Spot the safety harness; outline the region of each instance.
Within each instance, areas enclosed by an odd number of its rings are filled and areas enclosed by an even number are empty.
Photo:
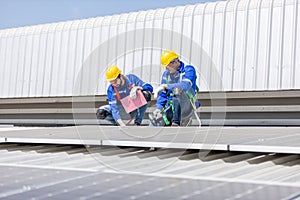
[[[196,111],[196,104],[195,106],[196,100],[196,95],[199,90],[198,86],[196,85],[195,95],[194,95],[189,91],[185,91],[185,92],[190,100],[194,111],[195,109]],[[162,110],[162,117],[166,125],[170,125],[171,123],[168,119],[166,114],[166,110],[170,107],[165,108],[167,107],[164,106]],[[170,105],[172,109],[172,112],[174,112],[174,107],[173,103],[172,98],[167,100],[167,104],[166,105]],[[186,72],[180,72],[180,75],[179,82],[182,82],[182,78],[185,73]],[[168,75],[166,82],[168,85],[170,82],[170,75]],[[172,97],[174,96],[173,93],[170,93],[170,97]]]

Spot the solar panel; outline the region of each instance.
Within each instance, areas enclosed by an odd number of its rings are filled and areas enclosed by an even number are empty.
[[[87,172],[57,169],[38,168],[34,168],[11,166],[0,166],[0,176],[1,180],[0,191],[0,198],[11,199],[122,199],[126,198],[131,199],[209,199],[233,199],[237,198],[246,199],[274,199],[291,198],[299,196],[299,186],[284,184],[271,184],[259,182],[248,183],[231,180],[229,181],[213,179],[193,178],[168,177],[153,175],[100,172]]]

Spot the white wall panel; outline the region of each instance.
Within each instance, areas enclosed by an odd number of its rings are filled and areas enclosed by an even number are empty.
[[[222,81],[225,89],[226,87],[228,90],[232,90],[232,81],[233,65],[232,61],[233,53],[233,46],[234,40],[232,31],[232,27],[234,22],[234,13],[232,12],[227,12],[226,15],[224,27],[225,27],[224,36],[224,50],[223,54],[224,54],[222,70]]]
[[[34,42],[33,35],[33,29],[29,29],[28,32],[30,34],[27,34],[25,39],[26,41],[25,53],[23,67],[24,67],[23,76],[23,77],[22,96],[27,97],[29,97],[30,89],[31,76],[33,65],[32,67],[33,49],[33,40]]]
[[[292,62],[291,57],[293,49],[293,22],[293,5],[290,5],[285,7],[284,24],[284,32],[283,39],[284,37],[283,46],[283,52],[282,79],[282,85],[281,89],[286,89],[293,88],[293,86],[291,83],[292,78],[291,74],[292,68]]]
[[[222,45],[223,38],[222,37],[222,21],[223,19],[221,11],[220,13],[215,13],[214,18],[214,24],[213,28],[214,32],[212,36],[212,44],[213,48],[211,53],[212,57],[210,64],[211,70],[211,80],[214,80],[211,86],[212,90],[221,90],[222,88],[222,82],[220,78],[221,76],[222,70],[221,65]],[[216,7],[216,9],[219,5],[219,3]],[[202,74],[199,75],[202,76]]]
[[[22,97],[24,96],[23,93],[24,75],[25,71],[24,67],[25,63],[25,57],[26,45],[27,41],[26,40],[26,36],[22,35],[20,35],[20,42],[19,49],[17,69],[17,75],[16,92],[16,97]]]
[[[267,44],[268,37],[267,32],[268,34],[269,14],[268,9],[265,8],[261,10],[260,14],[260,18],[259,29],[257,33],[258,35],[258,45],[257,58],[257,62],[255,76],[255,88],[260,89],[258,90],[263,90],[267,89],[266,86],[266,78],[265,73],[268,69],[267,70],[268,66],[266,64],[266,60],[268,53],[268,48]]]
[[[203,80],[206,80],[203,72],[205,68],[205,67],[202,63],[203,58],[202,57],[202,53],[200,56],[199,53],[198,48],[200,48],[200,52],[205,53],[206,53],[206,51],[203,47],[203,35],[205,31],[204,30],[204,16],[205,9],[207,6],[207,4],[203,5],[200,5],[196,6],[195,11],[194,21],[193,32],[193,36],[191,39],[192,41],[196,41],[196,46],[195,44],[193,49],[192,47],[192,53],[191,60],[196,62],[193,63],[197,68],[200,75],[197,81],[197,85],[205,90],[207,90],[207,85],[205,81]]]
[[[90,58],[89,61],[88,61],[87,60],[91,53],[91,49],[92,33],[92,29],[90,28],[85,28],[84,30],[84,34],[83,53],[83,59],[82,61],[83,65],[81,66],[82,76],[82,80],[81,91],[80,93],[85,95],[93,93],[92,92],[92,85],[90,85],[93,81],[93,77],[92,71],[94,71],[90,68],[93,68],[92,63]],[[85,61],[89,62],[85,65],[88,67],[85,67],[84,63]]]
[[[0,30],[0,71],[3,72],[5,68],[4,67],[5,57],[4,52],[5,54],[4,43],[5,38],[3,37],[4,33],[4,31],[1,32]],[[0,82],[1,86],[3,84],[2,81],[2,77],[4,73],[0,73]],[[2,97],[2,88],[0,85],[0,94]]]
[[[234,25],[233,30],[234,34],[233,35],[234,39],[233,50],[233,54],[232,58],[233,62],[233,77],[232,86],[233,90],[241,90],[239,91],[246,89],[243,87],[244,73],[244,69],[242,66],[244,65],[243,60],[245,54],[244,53],[245,46],[243,42],[244,42],[245,30],[245,12],[239,10],[239,7],[240,8],[244,9],[244,5],[242,5],[240,1],[235,5],[234,16]]]
[[[59,70],[57,70],[57,74],[58,80],[56,88],[57,89],[57,93],[61,95],[65,94],[65,90],[67,77],[67,72],[68,66],[67,68],[68,53],[71,49],[69,48],[70,42],[69,31],[65,30],[64,29],[61,33],[60,55],[60,59],[58,61]]]
[[[51,91],[52,73],[53,61],[54,43],[54,37],[55,33],[53,32],[49,32],[47,35],[46,47],[45,56],[45,61],[44,68],[45,68],[43,76],[44,77],[42,86],[43,88],[43,96],[49,96],[51,95]]]
[[[68,43],[69,45],[68,49],[69,48],[67,57],[68,57],[67,61],[66,74],[66,84],[64,87],[64,92],[66,95],[70,95],[73,94],[73,90],[75,83],[76,67],[77,59],[77,52],[80,47],[79,48],[78,39],[78,33],[80,22],[78,19],[71,24],[71,27],[69,31],[68,29],[69,39]]]
[[[100,62],[100,51],[99,46],[101,42],[101,24],[103,20],[103,18],[102,17],[99,21],[99,17],[98,19],[97,17],[94,23],[95,28],[93,28],[93,37],[92,41],[93,45],[92,46],[92,50],[95,55],[95,58],[93,62],[95,62],[94,66],[95,65],[96,65],[95,72],[94,72],[98,77],[99,81],[97,83],[95,87],[95,93],[99,93],[100,84],[104,84],[100,82],[100,77],[103,77],[102,73],[100,69],[101,69]]]
[[[109,34],[109,27],[107,24],[107,18],[104,18],[103,21],[101,29],[101,34],[100,43],[102,44],[106,44],[101,48],[99,50],[99,57],[101,61],[101,63],[103,62],[107,63],[108,61],[108,41],[106,43],[108,32]],[[99,88],[98,91],[102,93],[100,94],[104,94],[106,93],[107,83],[105,80],[105,78],[103,77],[102,81],[99,83],[101,83]],[[106,66],[102,66],[101,64],[101,68],[100,72],[105,76],[105,71],[104,71]],[[124,66],[120,66],[121,70],[123,67]]]
[[[6,38],[5,58],[4,69],[3,73],[2,88],[2,95],[6,97],[8,97],[9,91],[9,83],[10,73],[11,59],[13,55],[12,56],[12,51],[13,39],[11,38]]]
[[[38,71],[39,67],[38,63],[38,59],[40,55],[40,36],[39,34],[35,34],[33,35],[32,36],[31,59],[30,66],[31,64],[30,78],[29,87],[29,91],[28,96],[33,97],[31,96],[36,96],[37,92],[37,83],[36,85],[38,78]]]
[[[9,76],[8,97],[15,97],[15,93],[17,80],[18,69],[17,67],[18,63],[18,59],[16,59],[19,55],[19,38],[21,37],[16,37],[17,32],[18,32],[16,28],[13,34],[14,37],[12,37],[12,46],[11,59],[10,57],[11,63],[9,73],[7,74],[8,78]]]
[[[295,85],[294,88],[300,88],[300,80],[299,76],[300,72],[300,55],[299,57],[300,49],[300,13],[300,5],[298,4],[298,5],[294,11],[296,14],[298,20],[295,22],[295,26],[293,27],[296,27],[295,36],[295,48],[294,46],[295,51],[293,55],[294,62],[294,68],[293,81]],[[298,2],[298,0],[296,1]]]
[[[60,95],[58,91],[59,83],[60,61],[62,36],[61,35],[61,31],[55,31],[53,34],[53,41],[52,58],[51,65],[50,78],[51,76],[49,85],[50,87],[50,96],[58,96]]]
[[[278,43],[280,36],[280,23],[278,23],[280,20],[280,14],[281,10],[280,7],[275,7],[274,9],[273,7],[272,23],[271,27],[272,26],[270,34],[270,44],[269,51],[270,56],[269,61],[269,75],[268,73],[269,79],[269,88],[272,89],[276,89],[278,86],[278,80],[277,78],[279,74],[278,65],[279,67],[278,60],[273,58],[277,58],[278,53],[280,46],[279,41]]]
[[[257,14],[258,16],[257,10],[249,10],[248,16],[248,20],[247,35],[246,42],[247,44],[245,56],[245,67],[244,65],[245,71],[245,77],[244,82],[245,86],[245,90],[252,90],[254,85],[254,78],[256,62],[255,63],[256,49],[256,25],[255,27],[256,22]]]
[[[179,53],[182,60],[195,66],[199,77],[197,83],[202,91],[265,90],[300,89],[300,61],[298,55],[300,51],[299,32],[299,0],[232,0],[162,9],[137,12],[118,15],[71,21],[27,27],[4,30],[0,30],[0,97],[70,96],[75,95],[86,95],[105,94],[108,85],[105,79],[105,70],[108,65],[115,64],[119,66],[124,73],[134,73],[146,81],[157,85],[163,71],[159,66],[160,55],[163,49],[173,49]]]
[[[6,52],[7,42],[7,38],[4,38],[0,40],[1,49],[0,50],[0,59],[1,63],[0,68],[1,72],[4,72],[0,74],[0,92],[1,96],[4,96],[4,80],[5,72],[4,74],[6,67],[5,65],[6,61],[6,56],[7,50]]]
[[[44,78],[45,66],[47,50],[46,47],[47,47],[47,43],[48,33],[42,32],[39,36],[40,39],[39,44],[39,55],[37,59],[37,63],[38,67],[37,74],[36,91],[36,96],[43,96],[43,89]]]
[[[83,22],[80,22],[79,24],[79,28],[77,31],[76,40],[76,44],[75,59],[74,68],[73,75],[74,73],[73,80],[76,85],[76,89],[74,90],[73,88],[73,94],[77,96],[77,95],[81,95],[82,87],[82,62],[84,58],[83,54],[84,40],[84,35],[85,31],[83,28]]]

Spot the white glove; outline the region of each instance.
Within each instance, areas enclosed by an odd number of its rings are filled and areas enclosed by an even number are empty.
[[[131,99],[135,99],[137,95],[136,93],[138,89],[143,90],[143,88],[139,86],[135,86],[131,89],[130,93],[130,97]]]
[[[158,94],[162,91],[165,90],[165,86],[164,88],[163,85],[161,85],[157,88],[156,89],[154,92],[154,99],[157,99]]]
[[[157,108],[153,113],[153,117],[154,119],[158,119],[162,117],[162,111],[161,110]]]
[[[117,122],[119,125],[119,126],[123,127],[127,125],[120,119],[118,119]]]

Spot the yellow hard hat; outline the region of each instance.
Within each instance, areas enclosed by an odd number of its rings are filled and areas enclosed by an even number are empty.
[[[173,60],[179,57],[177,53],[171,50],[165,50],[161,55],[161,59],[160,57],[161,63],[161,67],[165,67]]]
[[[106,71],[106,80],[108,81],[112,81],[116,79],[119,75],[121,71],[117,66],[113,65],[112,65],[108,67]]]

